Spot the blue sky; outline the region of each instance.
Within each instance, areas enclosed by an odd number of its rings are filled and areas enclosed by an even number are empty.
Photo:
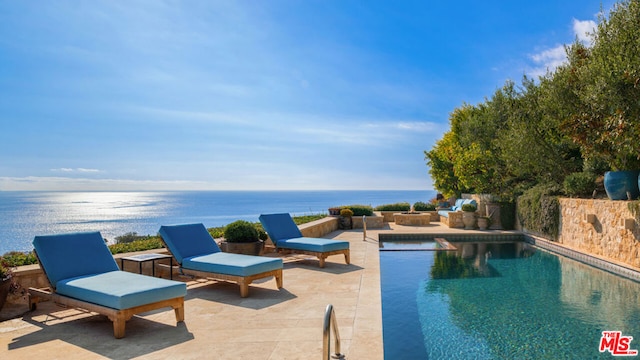
[[[448,114],[461,104],[481,102],[509,79],[519,82],[524,74],[536,76],[564,61],[563,44],[569,44],[595,24],[601,1],[407,1],[151,1],[0,1],[0,190],[177,190],[432,189],[424,154],[448,129]],[[608,11],[612,0],[601,5]]]

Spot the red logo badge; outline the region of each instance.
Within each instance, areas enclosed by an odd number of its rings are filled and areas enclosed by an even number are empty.
[[[633,339],[633,336],[623,336],[621,331],[603,331],[602,336],[600,342],[599,351],[602,352],[608,351],[614,356],[634,356],[638,355],[638,351],[630,348],[630,344]]]

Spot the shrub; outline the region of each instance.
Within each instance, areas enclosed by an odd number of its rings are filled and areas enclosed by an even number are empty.
[[[353,211],[353,216],[372,216],[373,214],[373,209],[371,206],[367,205],[348,205],[342,207],[345,208],[349,209]]]
[[[12,276],[12,271],[11,267],[10,267],[4,263],[5,262],[0,261],[0,281],[3,281]]]
[[[0,262],[7,267],[15,267],[24,265],[37,264],[37,258],[33,251],[27,252],[12,251],[6,253],[0,258]]]
[[[238,220],[227,225],[224,230],[224,235],[225,241],[233,243],[240,243],[253,242],[258,241],[259,237],[259,233],[255,225],[247,221],[243,220]]]
[[[461,208],[463,210],[461,211],[470,212],[475,212],[477,209],[476,205],[472,204],[463,204]]]
[[[115,243],[117,244],[124,243],[128,243],[139,240],[150,238],[150,236],[140,236],[135,232],[130,232],[123,235],[115,237]]]
[[[222,238],[224,235],[224,226],[219,226],[221,227],[215,227],[209,228],[207,229],[209,233],[214,239],[218,238]]]
[[[377,211],[409,211],[410,209],[410,204],[407,202],[402,202],[398,203],[390,204],[385,204],[377,206],[375,209]]]
[[[340,214],[341,217],[352,217],[354,213],[352,210],[345,208],[346,209],[341,209]]]
[[[325,214],[310,214],[312,215],[307,215],[293,216],[293,218],[294,222],[298,225],[310,222],[321,219],[327,217],[327,215]]]
[[[524,192],[517,200],[517,213],[522,226],[526,230],[554,240],[557,239],[559,231],[559,206],[558,195],[561,194],[559,185],[553,184],[545,184],[543,185],[538,185]]]
[[[128,243],[122,243],[110,245],[108,246],[112,254],[117,254],[122,253],[142,251],[154,249],[160,249],[164,247],[164,244],[160,238],[161,237],[150,237],[146,239],[133,241]]]
[[[436,209],[436,205],[433,203],[427,203],[419,201],[414,204],[413,207],[415,211],[435,211]]]
[[[577,172],[569,175],[564,179],[563,186],[564,191],[567,196],[574,197],[592,197],[593,192],[596,188],[596,175],[592,173],[588,172]]]
[[[511,230],[515,229],[516,214],[515,213],[515,203],[506,201],[504,202],[500,202],[500,219],[501,227],[505,230]]]

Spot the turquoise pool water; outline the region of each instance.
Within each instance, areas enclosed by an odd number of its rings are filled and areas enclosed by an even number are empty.
[[[458,251],[380,251],[384,343],[385,359],[613,359],[611,352],[599,352],[599,346],[603,331],[621,331],[623,336],[633,336],[629,349],[640,350],[640,284],[575,261],[540,250],[520,242],[500,243],[452,243],[458,247]]]

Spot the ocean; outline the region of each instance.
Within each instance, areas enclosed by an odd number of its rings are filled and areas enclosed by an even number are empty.
[[[155,235],[161,225],[202,223],[207,227],[223,226],[236,220],[258,221],[259,214],[285,212],[296,215],[327,213],[329,207],[356,204],[376,206],[388,203],[429,201],[437,195],[434,190],[364,191],[345,191],[218,191],[120,192],[0,192],[0,255],[10,251],[31,251],[33,236],[90,231],[100,231],[103,237],[112,243],[115,237],[132,232],[142,235]]]

